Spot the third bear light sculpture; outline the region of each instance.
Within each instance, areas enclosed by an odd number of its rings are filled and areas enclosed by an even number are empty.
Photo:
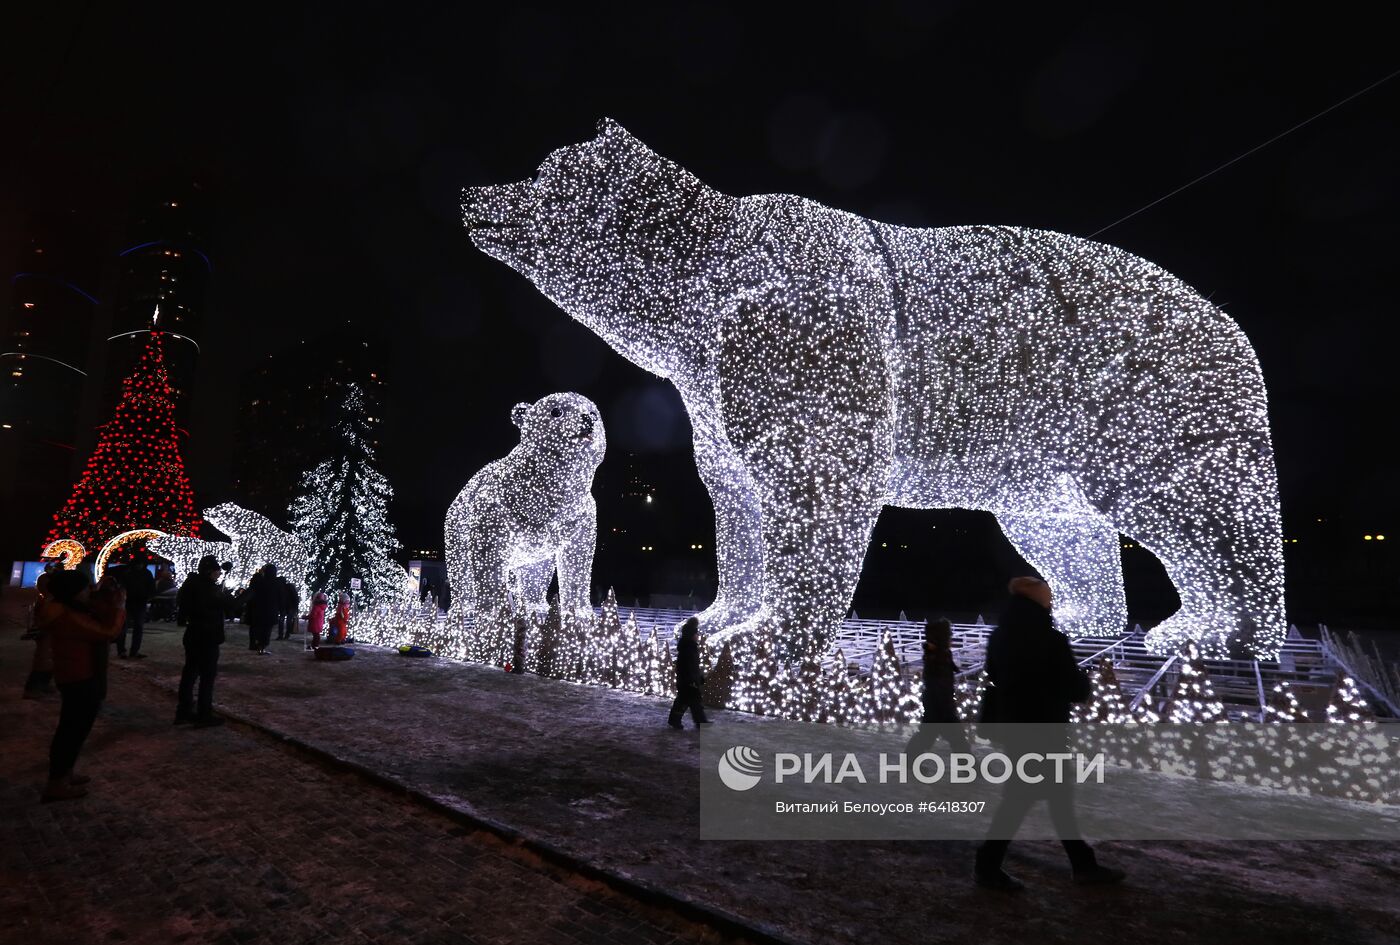
[[[463,191],[464,220],[475,245],[528,277],[543,293],[634,363],[674,383],[691,417],[697,466],[715,507],[720,594],[699,619],[716,642],[774,625],[789,659],[824,652],[849,606],[881,506],[979,509],[993,513],[1010,542],[1053,586],[1059,625],[1072,636],[1117,634],[1127,627],[1118,534],[1126,534],[1161,559],[1181,598],[1180,610],[1149,633],[1148,644],[1161,652],[1195,640],[1208,655],[1274,655],[1285,633],[1280,512],[1263,377],[1250,344],[1233,320],[1171,274],[1118,248],[1052,232],[993,225],[923,229],[886,225],[788,194],[736,198],[716,192],[606,119],[594,139],[553,152],[532,181]]]

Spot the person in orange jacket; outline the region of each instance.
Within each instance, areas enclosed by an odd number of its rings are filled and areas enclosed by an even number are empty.
[[[342,592],[339,598],[339,602],[335,613],[330,622],[330,630],[328,634],[328,642],[337,645],[344,644],[348,636],[351,608],[351,598],[348,592]]]
[[[94,593],[85,570],[60,571],[52,574],[46,598],[38,608],[37,623],[52,640],[54,675],[62,700],[59,720],[50,748],[49,779],[42,798],[44,802],[82,797],[87,793],[85,777],[74,775],[73,767],[106,696],[108,650],[125,624],[125,592],[112,576],[105,578]]]
[[[319,647],[321,635],[325,630],[328,601],[325,592],[318,592],[314,595],[312,607],[307,617],[307,629],[311,639],[307,649],[314,650]]]

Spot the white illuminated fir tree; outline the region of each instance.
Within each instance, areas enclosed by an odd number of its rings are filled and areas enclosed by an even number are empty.
[[[1200,650],[1194,643],[1188,643],[1180,662],[1181,667],[1177,684],[1166,711],[1166,721],[1173,723],[1196,723],[1226,721],[1224,705],[1216,696]]]
[[[1360,722],[1374,718],[1374,712],[1362,695],[1355,681],[1349,676],[1344,675],[1339,677],[1334,686],[1332,696],[1326,711],[1327,722]]]
[[[390,557],[399,547],[387,513],[392,490],[386,478],[376,469],[364,396],[357,385],[349,384],[336,422],[333,454],[304,475],[289,512],[294,529],[308,551],[307,583],[313,591],[324,591],[332,597],[349,590],[356,607],[395,600],[403,595],[404,572]],[[354,578],[359,580],[359,590],[353,588]]]
[[[1132,720],[1129,704],[1123,693],[1111,661],[1105,658],[1098,661],[1091,672],[1093,695],[1088,703],[1074,705],[1072,715],[1074,721],[1120,723]]]
[[[1285,680],[1275,685],[1265,705],[1265,720],[1276,722],[1301,722],[1308,721],[1308,714],[1302,707],[1292,686],[1289,681]]]

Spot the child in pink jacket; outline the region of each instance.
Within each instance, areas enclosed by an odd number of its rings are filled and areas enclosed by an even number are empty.
[[[327,605],[327,598],[324,592],[317,592],[314,596],[312,608],[308,617],[307,629],[311,636],[311,641],[307,649],[315,650],[320,645],[320,637],[325,628]]]

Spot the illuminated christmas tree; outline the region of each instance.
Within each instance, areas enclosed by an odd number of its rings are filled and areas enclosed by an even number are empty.
[[[1374,718],[1374,712],[1362,695],[1358,686],[1351,677],[1339,674],[1333,688],[1332,696],[1326,711],[1327,721],[1336,723],[1365,721]]]
[[[1285,680],[1275,685],[1265,705],[1265,721],[1284,722],[1301,722],[1308,721],[1308,714],[1302,707],[1289,681]]]
[[[94,554],[115,535],[137,528],[151,528],[179,536],[195,536],[201,521],[195,506],[193,492],[180,455],[173,394],[163,358],[162,332],[152,329],[146,347],[132,374],[123,381],[121,396],[111,419],[99,428],[98,440],[84,471],[63,508],[54,515],[54,525],[45,544],[60,539],[76,539]]]
[[[293,528],[309,552],[307,582],[311,589],[334,595],[349,590],[357,606],[392,601],[404,595],[405,573],[390,557],[399,547],[387,513],[392,491],[386,478],[374,467],[374,455],[370,440],[370,419],[366,414],[363,394],[355,384],[348,387],[336,426],[334,455],[303,475],[298,493],[289,510]]]
[[[1166,721],[1173,723],[1197,723],[1227,721],[1223,704],[1216,696],[1200,650],[1194,643],[1188,643],[1180,661],[1180,670],[1175,690],[1166,710]]]

